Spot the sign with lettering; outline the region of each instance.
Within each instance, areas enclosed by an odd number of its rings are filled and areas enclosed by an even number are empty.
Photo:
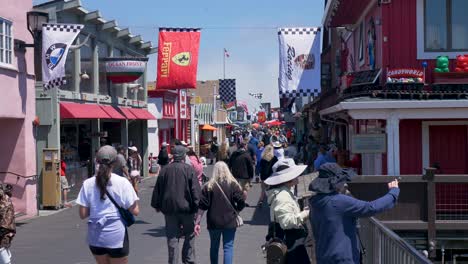
[[[187,103],[187,94],[186,90],[180,90],[179,95],[180,114],[180,118],[183,119],[187,119],[188,115],[187,110],[188,110]]]
[[[352,135],[351,142],[351,151],[354,153],[386,153],[386,134],[359,134],[357,135]]]
[[[137,80],[142,76],[145,71],[146,65],[148,58],[104,58],[105,63],[106,73],[107,79],[111,81],[115,84],[128,83]]]
[[[157,80],[156,85],[156,89],[179,89],[196,88],[198,57],[200,38],[200,29],[178,28],[160,28],[159,32],[158,53]]]

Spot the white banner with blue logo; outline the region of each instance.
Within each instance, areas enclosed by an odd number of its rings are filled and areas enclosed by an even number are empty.
[[[320,49],[321,43],[320,32],[320,28],[279,28],[278,33],[280,52],[279,93],[281,98],[309,97],[308,96],[316,97],[320,94],[321,88],[321,70]]]
[[[69,49],[75,39],[83,27],[83,25],[75,24],[44,24],[42,34],[43,34],[42,47],[42,77],[44,90],[48,90],[52,88],[58,87],[66,83],[65,72],[65,64]]]

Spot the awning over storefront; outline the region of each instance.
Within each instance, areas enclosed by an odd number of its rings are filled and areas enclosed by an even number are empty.
[[[100,106],[104,111],[105,112],[111,117],[109,118],[116,119],[126,119],[126,117],[122,114],[115,108],[113,106],[107,105],[100,105]]]
[[[155,118],[150,112],[145,109],[137,108],[130,108],[130,112],[137,118],[135,119],[144,120],[156,120],[156,116]]]
[[[99,105],[95,104],[69,103],[71,102],[60,102],[60,115],[61,119],[107,119],[111,118]]]
[[[132,113],[131,108],[123,107],[119,107],[119,109],[123,114],[126,118],[127,119],[131,119],[131,120],[135,119],[139,119]]]

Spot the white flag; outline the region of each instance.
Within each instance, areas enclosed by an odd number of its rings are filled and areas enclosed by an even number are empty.
[[[61,86],[66,83],[65,74],[65,64],[69,49],[71,45],[83,27],[83,25],[75,24],[44,24],[42,34],[43,34],[42,47],[42,77],[44,89],[45,90]]]
[[[320,48],[321,41],[320,38],[320,28],[279,28],[278,33],[280,48],[280,57],[279,88],[280,98],[291,98],[312,96],[316,97],[320,94],[321,88],[321,71]]]

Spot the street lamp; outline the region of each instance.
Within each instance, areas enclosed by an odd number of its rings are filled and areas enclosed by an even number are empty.
[[[49,17],[48,13],[47,12],[39,11],[31,11],[27,12],[27,21],[28,31],[30,32],[34,39],[34,41],[39,41],[42,33],[42,28],[43,24],[48,23]]]

